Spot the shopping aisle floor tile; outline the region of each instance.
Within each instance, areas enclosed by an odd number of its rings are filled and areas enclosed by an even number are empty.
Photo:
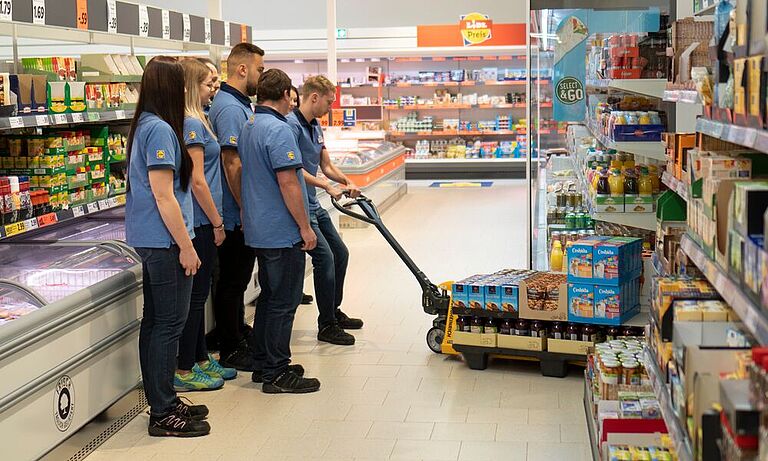
[[[420,290],[414,278],[374,228],[342,230],[351,255],[343,308],[347,314],[365,319],[365,329],[354,332],[358,342],[352,348],[316,342],[317,306],[313,305],[298,308],[292,342],[294,362],[304,364],[308,375],[321,378],[321,392],[308,395],[265,395],[246,372],[217,392],[185,394],[195,402],[210,405],[212,433],[206,438],[180,440],[151,438],[146,435],[147,415],[140,415],[98,449],[87,461],[131,461],[191,459],[218,461],[260,460],[279,461],[451,460],[455,461],[580,459],[589,453],[581,401],[582,377],[576,368],[567,379],[541,377],[536,363],[496,361],[485,371],[470,370],[459,358],[432,354],[423,339],[432,322],[420,305]],[[435,282],[508,267],[525,267],[525,231],[519,217],[525,215],[525,191],[523,182],[495,181],[493,188],[430,188],[422,183],[410,187],[409,193],[384,215],[385,223],[420,267]],[[308,278],[304,291],[313,294],[312,281]]]

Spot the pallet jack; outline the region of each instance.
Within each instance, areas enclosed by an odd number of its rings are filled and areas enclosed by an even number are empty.
[[[424,274],[391,233],[384,224],[374,203],[367,197],[361,195],[341,205],[335,198],[331,199],[333,206],[340,212],[350,217],[372,225],[378,230],[415,277],[422,290],[422,305],[425,312],[429,315],[436,316],[432,323],[432,328],[427,332],[426,341],[429,349],[436,353],[459,355],[452,345],[452,339],[456,324],[455,318],[451,311],[451,297],[449,293],[452,282],[446,282],[437,286]],[[364,214],[351,210],[355,206],[360,208]]]

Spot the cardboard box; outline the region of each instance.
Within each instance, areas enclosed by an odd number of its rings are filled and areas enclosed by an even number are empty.
[[[505,335],[497,334],[497,347],[507,349],[518,350],[541,351],[547,350],[547,346],[548,342],[547,338],[531,337],[527,336]]]
[[[480,281],[476,281],[468,285],[468,295],[469,307],[470,309],[481,310],[485,309],[485,287],[484,282]]]
[[[485,292],[484,296],[485,300],[485,310],[499,312],[502,308],[502,294],[501,296],[502,288],[500,285],[493,284],[489,284],[485,286]]]
[[[653,195],[625,195],[625,203],[624,208],[626,213],[651,213],[655,211],[655,199]]]
[[[593,259],[594,247],[601,241],[597,239],[583,239],[574,243],[571,247],[567,249],[567,271],[568,281],[574,283],[590,283],[593,281],[594,273]]]
[[[747,108],[746,91],[743,78],[746,71],[747,63],[747,58],[742,58],[740,59],[734,59],[734,114],[741,115],[746,115]]]
[[[468,308],[469,304],[468,293],[468,285],[463,282],[457,282],[452,285],[451,297],[452,301],[452,306],[455,308],[464,309]]]
[[[453,344],[460,344],[474,346],[493,348],[497,346],[496,333],[484,334],[471,333],[454,331],[453,340]]]
[[[506,285],[502,285],[501,296],[501,304],[503,312],[512,312],[517,313],[519,310],[519,285],[508,285],[504,284]]]
[[[761,117],[762,113],[762,107],[764,100],[761,96],[761,88],[764,83],[762,78],[764,74],[762,69],[763,61],[763,56],[754,56],[747,59],[748,69],[748,90],[747,94],[748,100],[748,111],[751,116],[757,117]]]
[[[556,300],[552,300],[548,305],[550,309],[542,309],[540,303],[530,303],[528,297],[528,289],[529,283],[527,280],[520,283],[520,311],[519,316],[523,319],[553,321],[565,321],[568,317],[568,302],[567,295],[568,285],[564,280],[558,287],[559,296]]]
[[[593,204],[595,212],[625,212],[625,200],[624,196],[600,195],[595,194],[593,197]]]
[[[733,211],[732,215],[733,219],[732,227],[743,236],[756,235],[761,235],[764,231],[763,217],[768,207],[768,182],[750,181],[752,182],[738,182],[734,184],[733,201]]]
[[[574,341],[568,340],[548,339],[547,344],[547,349],[549,352],[570,354],[586,356],[589,352],[590,348],[594,347],[594,343],[587,341]]]
[[[594,317],[595,310],[594,285],[568,283],[568,299],[569,309],[568,313],[569,319],[574,318],[590,319]]]

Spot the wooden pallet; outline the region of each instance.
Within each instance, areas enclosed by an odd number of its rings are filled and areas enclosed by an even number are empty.
[[[541,375],[549,377],[565,377],[568,373],[568,364],[575,364],[584,366],[586,362],[586,357],[582,355],[558,353],[546,351],[515,350],[495,347],[487,347],[458,344],[454,343],[453,348],[463,356],[464,360],[471,369],[476,370],[482,370],[487,369],[489,358],[497,358],[517,360],[538,360],[540,364]]]

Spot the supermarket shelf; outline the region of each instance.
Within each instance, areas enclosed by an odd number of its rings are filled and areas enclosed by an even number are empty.
[[[660,161],[666,161],[665,145],[660,141],[632,142],[615,142],[607,138],[594,127],[591,123],[587,123],[587,126],[597,140],[607,148],[630,153],[640,156]]]
[[[717,265],[689,235],[684,235],[681,241],[681,248],[701,271],[722,297],[732,308],[741,320],[744,326],[760,344],[768,344],[768,321],[759,304],[751,300],[737,282],[730,278],[728,274]]]
[[[679,461],[693,461],[691,442],[685,429],[676,414],[672,405],[670,389],[668,387],[657,364],[655,354],[651,351],[650,347],[646,346],[643,357],[643,361],[651,382],[660,406],[662,417],[667,427],[668,433],[672,440],[676,449]]]
[[[82,205],[73,206],[66,210],[62,210],[35,218],[7,225],[0,227],[0,239],[10,238],[56,224],[70,219],[77,218],[120,206],[125,204],[125,195],[122,195],[100,200]]]
[[[527,80],[503,80],[499,81],[490,80],[486,81],[482,81],[442,82],[401,82],[393,84],[384,85],[389,88],[400,88],[423,87],[455,87],[460,86],[464,87],[475,86],[508,86],[525,85]],[[538,79],[533,81],[533,83],[547,84],[551,83],[551,79]]]
[[[492,159],[406,159],[406,179],[470,179],[474,180],[487,179],[519,179],[525,177],[526,158],[494,158]],[[534,159],[531,161],[545,161],[545,159]]]
[[[142,75],[99,75],[95,76],[82,76],[78,77],[78,81],[89,83],[140,83],[142,79]]]
[[[588,430],[589,439],[591,452],[593,461],[599,461],[600,459],[599,448],[594,413],[594,405],[592,397],[592,392],[589,385],[589,381],[585,370],[584,381],[584,393],[583,402],[585,411],[586,423]]]
[[[384,105],[383,108],[390,111],[401,110],[458,110],[481,109],[495,109],[499,110],[504,109],[524,109],[528,106],[522,102],[517,104],[502,104],[498,105],[486,104],[477,104],[473,105],[469,104],[433,105],[407,105],[403,106],[395,105]],[[539,106],[542,108],[552,108],[554,104],[550,103],[543,103]],[[344,106],[348,108],[353,106]]]
[[[717,4],[715,0],[710,0],[711,5],[705,7],[698,11],[694,13],[694,16],[700,17],[703,16],[710,16],[714,15],[716,6]]]
[[[665,171],[662,176],[662,182],[671,190],[677,193],[682,198],[687,201],[689,200],[690,196],[689,188],[686,184],[669,173]]]
[[[663,101],[668,102],[701,105],[702,103],[698,95],[698,91],[688,90],[665,90],[663,96]]]
[[[654,250],[652,257],[652,264],[657,275],[661,276],[665,276],[669,275],[667,270],[664,268],[665,264]]]
[[[611,89],[629,92],[656,98],[663,98],[667,83],[667,79],[615,79],[613,80],[592,80],[587,82],[588,87],[600,89]]]
[[[453,164],[457,163],[474,164],[480,164],[484,163],[488,164],[509,163],[526,163],[526,158],[446,158],[442,159],[438,158],[428,158],[426,159],[410,158],[406,160],[406,164],[434,164],[449,163]],[[544,159],[535,159],[532,161],[544,161]]]
[[[123,110],[62,114],[56,114],[24,115],[16,117],[4,117],[0,118],[0,131],[24,128],[41,128],[53,126],[60,126],[73,124],[94,123],[108,122],[129,119],[133,117],[134,110]]]
[[[411,133],[392,131],[388,132],[387,136],[391,138],[410,138],[433,137],[444,137],[467,136],[510,136],[525,135],[525,132],[519,132],[515,130],[476,131],[467,131],[450,130],[446,131],[426,131]]]
[[[756,129],[699,118],[696,125],[697,132],[729,142],[757,150],[764,153],[768,153],[768,131]]]

